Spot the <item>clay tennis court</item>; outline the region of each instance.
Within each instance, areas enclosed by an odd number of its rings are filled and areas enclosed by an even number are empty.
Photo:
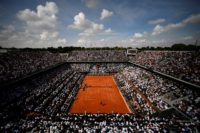
[[[112,76],[86,76],[78,93],[71,107],[69,112],[72,113],[130,113],[130,109],[128,107],[116,84]]]

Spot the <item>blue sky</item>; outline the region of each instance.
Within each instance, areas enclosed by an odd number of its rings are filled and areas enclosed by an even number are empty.
[[[115,46],[129,47],[156,46],[169,46],[175,43],[187,43],[185,44],[193,43],[198,39],[200,39],[200,7],[199,9],[200,1],[198,0],[166,0],[168,1],[160,0],[54,0],[50,1],[42,0],[22,0],[18,1],[14,0],[1,0],[0,5],[0,46],[5,47],[44,47],[73,46],[96,47],[102,47],[106,46],[110,47]]]

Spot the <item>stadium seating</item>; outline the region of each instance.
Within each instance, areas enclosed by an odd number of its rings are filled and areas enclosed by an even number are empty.
[[[112,50],[86,50],[82,51],[72,51],[69,56],[68,61],[106,61],[104,62],[110,61],[108,62],[117,61],[124,61],[122,62],[128,61],[128,59],[126,55],[126,52],[122,50],[118,51]]]
[[[45,51],[38,51],[28,52],[16,51],[12,51],[10,52],[4,53],[0,55],[0,83],[7,82],[11,80],[18,79],[23,77],[34,72],[45,69],[46,68],[57,64],[65,61],[65,59],[61,56],[58,54],[53,54],[49,52]]]
[[[138,88],[142,93],[146,95],[149,100],[160,110],[163,111],[173,107],[174,108],[178,107],[177,109],[181,111],[186,114],[193,119],[200,119],[199,114],[200,114],[198,105],[199,101],[199,95],[200,97],[198,90],[192,90],[185,86],[170,80],[166,79],[140,68],[134,67],[130,67],[130,66],[125,68],[122,72],[115,75],[117,80],[121,87],[122,91],[126,97],[130,100],[136,98],[137,100],[139,96],[139,93],[135,94],[133,90],[134,87]],[[140,95],[141,102],[139,103],[140,107],[143,103],[145,112],[147,110],[151,112],[150,108],[144,103]]]
[[[143,51],[139,53],[134,57],[130,57],[130,61],[147,67],[160,72],[165,73],[184,80],[190,82],[200,85],[200,60],[200,56],[199,52],[191,51]]]
[[[5,126],[4,130],[8,131],[23,132],[74,132],[119,132],[123,133],[136,132],[147,132],[151,133],[156,132],[189,132],[196,131],[196,127],[194,123],[192,122],[186,122],[182,120],[176,119],[176,120],[165,118],[158,117],[148,118],[140,118],[130,114],[69,114],[61,117],[41,117],[39,116],[35,118],[37,119],[21,119],[18,123],[7,125]]]
[[[29,79],[25,82],[4,88],[0,93],[0,132],[125,132],[190,132],[198,132],[200,115],[199,105],[200,99],[199,91],[180,83],[160,76],[154,73],[121,61],[128,61],[124,51],[104,50],[96,51],[87,51],[74,51],[69,54],[69,58],[64,58],[60,55],[47,52],[13,52],[0,55],[1,69],[0,78],[2,83],[11,80],[23,77],[28,74],[42,70],[65,61],[74,61],[76,62],[66,63],[55,68],[51,69]],[[128,114],[120,114],[116,113],[106,114],[90,114],[86,113],[78,114],[72,114],[68,112],[84,79],[87,71],[88,74],[101,75],[112,74],[119,88],[132,112]],[[191,82],[198,84],[199,80],[199,68],[197,68],[199,64],[199,56],[192,52],[165,52],[150,52],[142,52],[130,59],[131,61]],[[192,74],[190,78],[189,72]],[[83,63],[78,62],[83,60]],[[94,63],[86,62],[90,61]]]

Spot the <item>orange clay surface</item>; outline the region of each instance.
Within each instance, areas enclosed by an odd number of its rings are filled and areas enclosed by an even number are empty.
[[[71,107],[69,112],[72,113],[130,113],[130,109],[128,107],[116,84],[112,76],[86,76],[78,93]]]

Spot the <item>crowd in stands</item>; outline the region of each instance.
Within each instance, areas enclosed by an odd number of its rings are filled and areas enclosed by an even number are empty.
[[[66,60],[71,61],[119,61],[117,62],[124,61],[129,61],[126,55],[126,51],[120,50],[119,51],[115,50],[86,50],[84,51],[72,51],[69,55],[65,56],[61,56],[58,54],[54,54],[47,51],[34,51],[30,52],[14,51],[9,52],[0,54],[0,83],[6,82],[14,79],[18,79],[30,74],[57,64],[66,61]],[[147,67],[173,76],[196,84],[200,86],[200,54],[196,52],[186,51],[144,51],[139,53],[134,57],[130,57],[130,61]]]
[[[91,68],[90,72],[93,73],[114,73],[118,72],[123,69],[126,65],[125,65],[121,63],[116,63],[118,64],[114,63],[104,63],[100,64],[94,64]]]
[[[54,54],[47,51],[34,51],[30,52],[20,51],[8,51],[10,52],[0,54],[0,83],[6,82],[14,79],[18,79],[23,77],[31,73],[39,71],[51,66],[55,65],[64,61],[66,59],[64,58],[58,54]]]
[[[143,52],[139,52],[135,57],[130,57],[130,61],[145,66],[154,70],[159,71],[163,73],[168,74],[170,75],[195,84],[200,85],[200,54],[199,52],[191,51],[141,51]]]
[[[8,121],[16,118],[21,115],[25,115],[26,112],[30,113],[43,114],[51,116],[54,116],[62,112],[66,113],[68,110],[83,80],[84,75],[80,73],[76,72],[71,69],[70,69],[69,65],[63,65],[42,75],[36,78],[35,78],[28,82],[21,85],[17,85],[13,87],[3,91],[0,93],[1,95],[1,105],[0,103],[1,111],[0,109],[1,124]]]
[[[121,50],[117,51],[119,50],[85,50],[83,51],[73,51],[69,54],[68,61],[103,61],[101,62],[106,61],[104,62],[113,61],[120,62],[120,61],[124,62],[129,60],[128,59],[126,55],[126,51]]]
[[[120,90],[126,99],[128,104],[129,104],[129,106],[133,112],[134,113],[137,115],[138,114],[142,114],[144,116],[149,116],[153,114],[154,113],[156,112],[152,109],[152,108],[148,103],[144,97],[142,97],[142,95],[135,90],[133,89],[133,85],[130,84],[125,78],[122,74],[119,73],[115,75],[115,79],[118,85]]]
[[[166,79],[163,78],[153,73],[137,67],[128,66],[121,73],[117,73],[115,76],[117,81],[121,87],[121,90],[125,97],[128,97],[128,100],[137,101],[136,106],[138,102],[138,97],[142,99],[142,97],[137,95],[139,95],[139,93],[135,93],[134,88],[138,88],[140,92],[146,96],[150,101],[154,105],[160,110],[163,111],[168,109],[171,107],[176,108],[182,112],[187,115],[192,119],[196,120],[200,119],[199,115],[200,113],[199,107],[200,99],[200,94],[198,90],[193,90],[185,86],[170,80]],[[148,109],[152,109],[148,107],[147,103],[143,102],[140,102],[140,106],[141,105],[148,108],[146,109],[147,108],[142,109],[145,111]],[[145,101],[145,98],[144,100],[140,100],[141,101]],[[147,110],[150,111],[151,113],[151,110]],[[132,99],[137,99],[135,100]]]
[[[68,133],[75,132],[83,133],[87,132],[94,133],[98,132],[103,133],[107,132],[109,133],[118,132],[122,133],[143,132],[149,133],[160,132],[166,133],[171,132],[185,132],[190,133],[192,132],[197,133],[198,131],[198,126],[194,124],[196,123],[180,120],[182,119],[177,119],[176,117],[169,119],[170,118],[156,117],[145,117],[147,118],[135,117],[134,115],[130,114],[68,114],[66,115],[50,117],[44,116],[38,116],[34,118],[36,119],[25,118],[27,119],[22,119],[18,122],[9,123],[5,127],[1,128],[2,131],[21,132],[53,132],[57,133],[64,132],[70,132]]]
[[[200,118],[200,98],[199,94],[196,93],[198,92],[193,92],[193,95],[192,93],[188,94],[188,96],[178,101],[175,101],[173,105],[183,112],[188,116],[194,119],[195,120],[199,120]]]
[[[0,132],[89,132],[120,132],[124,133],[133,132],[165,132],[193,132],[197,133],[199,128],[200,111],[199,107],[200,99],[200,94],[198,90],[193,90],[186,86],[171,80],[164,78],[153,73],[140,68],[121,63],[74,63],[70,64],[65,64],[50,70],[30,79],[23,83],[12,86],[0,92]],[[118,85],[120,90],[125,98],[132,112],[128,114],[73,114],[67,113],[82,83],[85,74],[80,72],[88,72],[96,74],[101,73],[101,74],[117,72],[114,76],[115,80]],[[131,60],[137,63],[168,74],[193,82],[199,84],[199,67],[199,56],[195,56],[195,54],[191,52],[150,52],[145,53],[141,52]],[[47,52],[9,52],[0,55],[0,82],[4,82],[10,80],[22,77],[28,74],[44,69],[62,62],[65,60],[60,55]],[[125,51],[117,51],[103,50],[97,51],[93,50],[91,51],[74,51],[69,54],[68,61],[127,61]],[[157,114],[168,110],[172,108],[184,115],[181,118],[173,113],[164,117]],[[189,73],[192,73],[190,77]]]
[[[96,74],[103,74],[116,73],[120,71],[125,67],[126,67],[126,64],[122,63],[70,63],[70,65],[72,69],[77,71],[80,72],[86,72]]]
[[[72,69],[80,72],[89,72],[91,68],[91,64],[87,63],[71,63],[70,65]]]

